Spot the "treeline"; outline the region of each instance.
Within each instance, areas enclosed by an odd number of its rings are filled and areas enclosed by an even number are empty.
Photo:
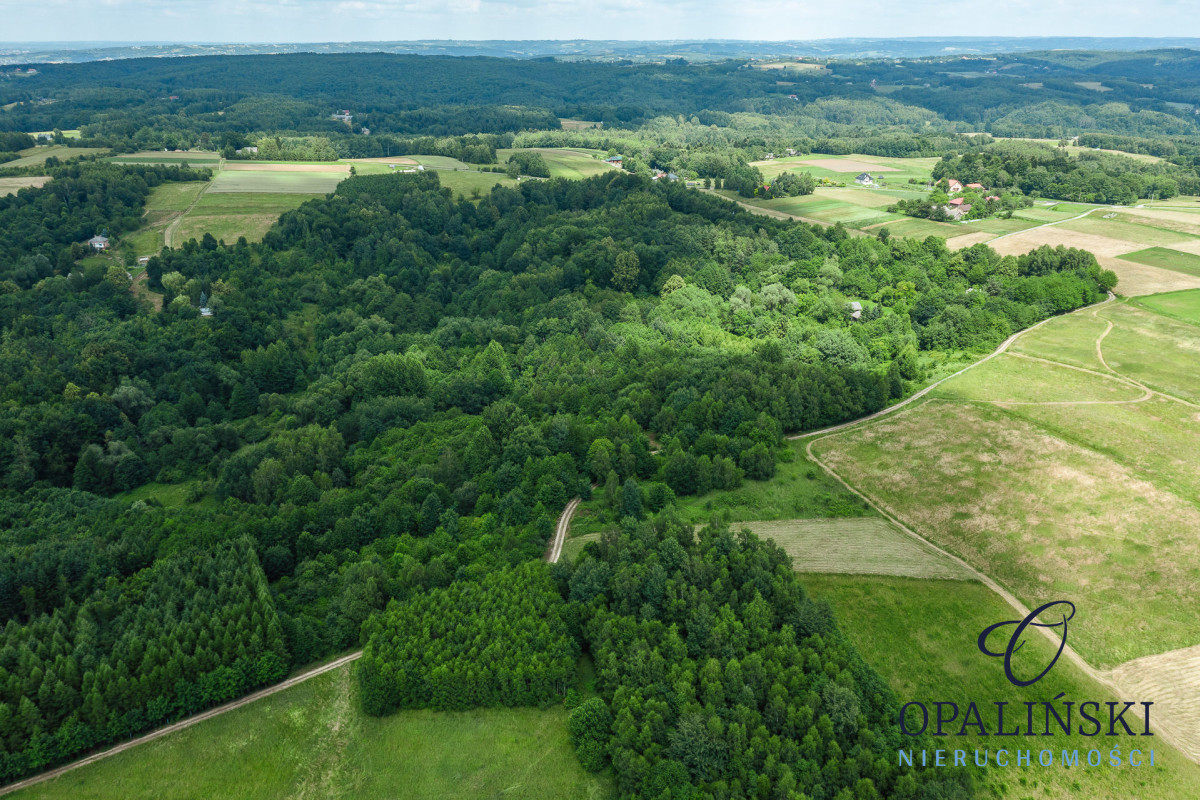
[[[1015,188],[1028,195],[1095,203],[1132,203],[1139,199],[1159,199],[1200,192],[1200,178],[1195,171],[1167,163],[1147,162],[1120,155],[1095,152],[1084,152],[1075,157],[1064,149],[1029,143],[1004,142],[993,145],[981,151],[945,157],[932,169],[934,179],[954,178],[964,183],[977,182],[996,188]]]
[[[579,649],[564,620],[565,605],[543,564],[534,563],[490,573],[479,581],[457,581],[447,587],[389,606],[388,610],[371,618],[364,627],[365,649],[356,667],[364,710],[371,715],[383,715],[402,708],[430,708],[448,710],[501,706],[537,706],[563,697],[574,678]]]
[[[622,798],[692,797],[696,796],[954,798],[973,797],[971,776],[957,768],[924,769],[898,766],[894,751],[903,744],[897,723],[898,704],[892,692],[841,634],[828,605],[806,596],[784,551],[746,531],[736,535],[716,523],[697,532],[668,512],[649,522],[628,524],[588,546],[574,564],[555,566],[574,624],[595,659],[599,697],[584,701],[571,712],[569,730],[583,764],[593,770],[611,763]]]
[[[22,624],[10,618],[0,637],[0,778],[10,780],[70,758],[96,746],[127,738],[145,729],[231,699],[284,676],[288,660],[269,590],[251,546],[242,540],[209,553],[184,554],[163,560],[123,581],[111,581],[80,602],[71,600]]]

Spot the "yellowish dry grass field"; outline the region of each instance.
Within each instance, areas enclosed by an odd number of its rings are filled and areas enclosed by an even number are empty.
[[[816,441],[813,446],[818,456],[849,482],[927,538],[999,581],[1031,607],[1066,596],[1081,609],[1072,627],[1072,645],[1095,666],[1110,666],[1135,658],[1195,644],[1200,638],[1200,618],[1195,612],[1195,593],[1200,577],[1200,513],[1195,504],[1157,486],[1109,456],[1055,436],[996,407],[934,400],[882,420]]]
[[[893,575],[907,577],[967,580],[971,574],[959,564],[897,529],[886,520],[878,517],[840,519],[804,519],[773,521],[753,521],[736,524],[736,528],[748,528],[761,538],[773,540],[792,557],[796,572]]]
[[[22,188],[35,187],[41,187],[51,179],[47,176],[34,176],[30,177],[10,177],[0,178],[0,196],[15,194]]]

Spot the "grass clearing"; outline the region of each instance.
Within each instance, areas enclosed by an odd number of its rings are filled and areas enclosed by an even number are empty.
[[[205,233],[210,233],[217,239],[233,245],[242,235],[250,242],[259,242],[284,212],[297,208],[314,195],[279,193],[214,193],[210,191],[202,196],[194,207],[180,223],[175,233],[175,241],[182,242],[194,238],[202,238]]]
[[[1135,244],[1154,245],[1169,245],[1197,240],[1197,236],[1168,229],[1164,227],[1157,227],[1119,219],[1103,219],[1098,213],[1085,218],[1070,220],[1057,226],[1064,230],[1103,236]]]
[[[1141,478],[1136,471],[1103,454],[1050,435],[1037,426],[997,407],[932,400],[872,423],[815,441],[813,450],[840,475],[935,544],[955,554],[1009,588],[1030,607],[1067,596],[1085,611],[1086,618],[1073,626],[1073,646],[1095,666],[1110,666],[1139,657],[1196,644],[1200,629],[1192,598],[1200,573],[1199,509],[1193,504]]]
[[[17,193],[24,188],[39,188],[52,179],[47,176],[32,176],[28,177],[8,177],[0,178],[0,196],[4,196]]]
[[[1194,276],[1200,277],[1200,255],[1178,251],[1162,247],[1153,247],[1121,255],[1121,259],[1138,263],[1170,270]]]
[[[1061,659],[1046,677],[1028,689],[1014,688],[1005,678],[1000,660],[983,656],[976,648],[976,638],[985,627],[1013,617],[1013,609],[981,583],[827,574],[802,576],[802,582],[811,595],[830,602],[846,635],[896,692],[901,702],[950,700],[962,707],[973,700],[982,708],[1000,700],[1018,707],[1024,702],[1050,700],[1062,691],[1072,700],[1116,700],[1110,692]],[[1020,744],[1054,749],[1057,763],[1052,767],[1031,766],[976,771],[985,785],[1005,800],[1061,800],[1068,797],[1101,800],[1189,800],[1200,795],[1200,768],[1157,737],[1154,744],[1156,767],[1061,768],[1056,757],[1062,749],[1079,750],[1082,761],[1090,749],[1120,744],[1123,751],[1140,746],[1125,738],[1101,743],[1095,738],[1059,734]],[[1049,662],[1053,654],[1049,643],[1040,636],[1030,636],[1015,658],[1018,671],[1028,662],[1032,672]],[[941,739],[939,746],[972,750],[1010,747],[1012,741],[971,736]],[[1135,691],[1122,698],[1171,703],[1170,695]]]
[[[326,798],[440,800],[453,797],[498,797],[533,800],[544,798],[608,798],[614,794],[606,778],[583,772],[567,739],[565,709],[486,709],[464,712],[407,711],[383,718],[368,717],[359,710],[357,683],[347,665],[272,696],[136,748],[70,772],[54,780],[12,795],[16,798],[89,800],[160,799],[166,786],[172,799],[317,797]]]
[[[437,175],[442,186],[449,188],[456,194],[470,199],[477,189],[482,196],[488,194],[496,184],[507,187],[517,186],[518,182],[501,173],[487,173],[472,171],[439,171]]]
[[[218,152],[205,151],[171,152],[165,151],[143,151],[136,153],[113,156],[105,160],[112,163],[127,164],[156,164],[168,166],[180,166],[186,162],[189,166],[198,167],[216,168],[222,159]]]
[[[165,211],[170,212],[182,212],[191,206],[208,184],[203,181],[189,181],[185,182],[168,182],[155,187],[148,198],[145,207],[147,212]]]
[[[773,540],[792,557],[795,571],[805,573],[840,573],[893,575],[919,578],[968,579],[971,574],[960,565],[897,529],[881,516],[855,519],[749,521],[736,526],[750,529],[761,538]]]

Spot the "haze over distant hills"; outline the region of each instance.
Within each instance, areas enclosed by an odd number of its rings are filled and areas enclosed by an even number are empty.
[[[698,40],[621,41],[615,40],[430,40],[379,42],[269,43],[71,42],[0,42],[0,64],[74,62],[149,57],[173,57],[207,55],[239,55],[306,52],[321,53],[378,52],[460,56],[487,56],[529,59],[549,57],[574,60],[612,60],[653,61],[676,57],[698,60],[804,56],[828,58],[917,57],[961,54],[1002,53],[1063,49],[1082,50],[1131,51],[1177,47],[1200,48],[1200,38],[1093,37],[916,37],[891,39],[873,38],[843,38],[797,41]]]

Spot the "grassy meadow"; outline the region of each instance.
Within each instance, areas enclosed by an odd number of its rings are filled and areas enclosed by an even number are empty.
[[[1052,320],[1016,340],[1013,350],[939,386],[926,401],[895,415],[818,440],[813,447],[823,461],[922,535],[1004,584],[1030,606],[1065,595],[1089,609],[1089,617],[1076,626],[1073,644],[1094,665],[1111,666],[1139,657],[1196,644],[1200,639],[1192,588],[1200,577],[1200,545],[1191,534],[1200,529],[1200,476],[1193,464],[1200,442],[1200,377],[1189,367],[1200,348],[1200,290],[1150,297],[1140,303],[1114,303]],[[1177,318],[1152,313],[1158,303]],[[1132,381],[1173,396],[1150,393]]]
[[[4,177],[0,178],[0,196],[15,194],[24,188],[33,187],[39,187],[45,184],[50,178],[46,176],[32,176],[30,177]]]
[[[811,595],[831,602],[840,626],[865,658],[889,683],[902,702],[948,700],[964,706],[974,700],[982,710],[990,730],[995,731],[994,701],[1006,701],[1017,708],[1025,701],[1047,701],[1063,691],[1074,702],[1118,700],[1110,690],[1088,678],[1063,657],[1046,677],[1031,687],[1019,690],[1005,679],[1001,661],[979,653],[975,640],[985,627],[1014,617],[1013,609],[986,587],[976,582],[913,579],[898,577],[805,574],[801,581]],[[973,735],[938,739],[939,747],[967,749],[969,760],[975,747],[990,749],[993,760],[997,747],[1031,749],[1051,748],[1057,756],[1054,767],[1042,766],[975,769],[990,794],[1005,800],[1061,800],[1066,797],[1099,800],[1183,800],[1200,796],[1200,768],[1162,740],[1098,737],[1061,734],[1028,740],[983,738]],[[1143,748],[1146,761],[1151,740],[1155,751],[1155,767],[1118,767],[1061,767],[1058,757],[1062,749],[1079,750],[1081,762],[1094,747],[1107,752],[1117,743],[1126,754],[1131,747]],[[1034,634],[1015,656],[1014,667],[1020,674],[1036,674],[1054,655],[1049,642]],[[1003,649],[999,640],[991,649]]]
[[[157,800],[165,794],[174,800],[312,798],[439,800],[446,798],[485,798],[598,800],[614,796],[608,778],[584,773],[567,738],[565,709],[483,709],[465,712],[404,711],[381,719],[362,714],[350,665],[312,679],[277,694],[11,795],[18,800],[68,800]]]

